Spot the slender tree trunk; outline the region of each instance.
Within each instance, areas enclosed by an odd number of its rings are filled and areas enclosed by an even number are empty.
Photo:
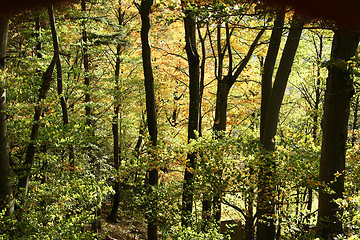
[[[318,131],[318,119],[319,113],[318,113],[321,100],[321,91],[322,93],[321,86],[321,67],[320,65],[322,61],[323,47],[323,37],[321,34],[319,37],[319,49],[317,53],[317,59],[319,63],[317,63],[316,81],[315,92],[315,98],[313,111],[312,116],[313,114],[313,127],[312,131],[313,139],[316,140]]]
[[[317,65],[316,78],[315,93],[315,97],[314,106],[312,110],[313,125],[312,130],[312,134],[314,142],[316,141],[318,132],[319,125],[318,121],[319,117],[319,109],[321,101],[322,92],[321,85],[321,66],[323,51],[323,35],[319,35],[319,48],[317,52],[317,61],[318,61]],[[308,187],[308,196],[307,209],[310,213],[312,211],[313,195],[313,189],[310,187]],[[310,214],[308,220],[310,224]],[[314,43],[315,45],[315,41],[314,39]]]
[[[140,13],[142,25],[141,26],[141,33],[142,53],[144,76],[145,91],[146,95],[147,124],[151,142],[153,147],[157,147],[157,121],[156,106],[155,97],[154,80],[151,57],[151,50],[149,40],[149,32],[151,27],[150,18],[150,11],[153,4],[153,0],[141,0],[141,3],[136,5]],[[151,213],[147,216],[148,224],[147,232],[149,240],[153,240],[158,238],[157,223],[157,200],[152,197],[154,195],[153,192],[152,187],[158,185],[158,170],[155,168],[148,170],[148,179],[149,185],[147,190],[149,198],[149,207]],[[150,155],[153,155],[152,150]]]
[[[94,127],[95,123],[93,119],[93,109],[91,106],[91,89],[90,66],[89,43],[88,38],[87,27],[86,25],[88,18],[86,15],[87,8],[86,7],[87,0],[81,0],[81,11],[83,15],[81,24],[82,30],[81,36],[82,44],[82,56],[83,60],[84,80],[85,90],[84,94],[85,112],[86,121],[85,123],[88,128],[87,131],[87,135],[91,142],[95,136]],[[90,144],[87,148],[90,163],[92,166],[92,170],[94,175],[98,178],[100,171],[100,164],[95,155],[93,147]],[[95,217],[92,223],[92,231],[96,233],[101,229],[101,208],[95,207],[94,213]]]
[[[359,34],[336,30],[334,35],[332,47],[330,67],[328,67],[329,73],[326,85],[326,89],[324,107],[324,115],[322,125],[323,132],[320,165],[320,181],[332,190],[332,193],[322,187],[319,192],[318,221],[317,227],[319,236],[326,239],[335,237],[338,234],[343,234],[342,223],[337,214],[340,210],[338,205],[333,200],[343,198],[344,186],[344,176],[345,164],[346,146],[351,98],[354,92],[353,85],[353,80],[350,71],[349,66],[344,66],[346,62],[355,55],[359,41]]]
[[[298,18],[295,13],[286,43],[282,55],[276,75],[274,83],[270,93],[266,93],[265,97],[261,103],[267,105],[262,109],[266,110],[266,116],[260,116],[265,118],[263,125],[264,128],[259,131],[264,134],[261,138],[261,143],[265,151],[273,152],[275,148],[274,138],[277,130],[278,121],[280,110],[286,86],[300,38],[304,22]],[[258,221],[257,222],[257,239],[267,240],[268,239],[275,239],[275,224],[273,219],[275,212],[275,197],[276,193],[275,184],[273,177],[275,170],[275,163],[271,157],[263,157],[259,172],[259,180],[257,206]],[[264,89],[269,90],[269,79],[267,79],[262,81],[265,84]],[[263,71],[270,71],[269,68]],[[282,15],[278,15],[282,18]],[[267,64],[265,60],[265,66]],[[275,43],[277,46],[278,42]],[[265,91],[263,95],[264,98]]]
[[[196,44],[196,20],[194,14],[191,10],[185,9],[184,11],[185,15],[184,19],[185,35],[185,41],[186,43],[185,48],[187,55],[189,67],[189,90],[190,94],[188,130],[188,142],[193,139],[196,139],[196,132],[199,132],[200,128],[200,100],[200,62]],[[191,216],[193,207],[194,187],[193,189],[194,179],[194,175],[193,171],[196,167],[195,158],[196,160],[196,153],[192,152],[187,154],[187,160],[184,177],[184,181],[182,199],[182,211],[181,222],[182,226],[187,227],[191,226]]]
[[[42,54],[41,51],[42,47],[41,38],[41,29],[40,18],[39,14],[36,14],[35,19],[35,29],[36,31],[35,36],[37,40],[36,47],[36,51],[35,53],[38,59],[42,58]]]
[[[119,124],[118,122],[119,118],[120,104],[118,99],[115,99],[114,112],[112,127],[113,135],[113,141],[114,139],[113,148],[114,168],[115,168],[117,172],[120,166],[119,147]],[[109,219],[114,222],[116,222],[116,219],[120,201],[120,179],[116,178],[114,183],[114,187],[115,193],[113,200],[113,204],[111,212],[109,216]],[[118,43],[116,56],[115,73],[115,86],[117,93],[119,90],[119,82],[120,68],[121,58],[120,60],[121,47]],[[117,96],[119,95],[115,94],[115,98],[119,97]]]
[[[59,56],[58,52],[54,51],[54,55],[50,64],[47,69],[42,76],[42,83],[39,92],[38,100],[37,101],[37,105],[35,106],[35,110],[33,124],[31,130],[30,141],[26,150],[25,156],[25,160],[24,165],[19,177],[19,182],[18,186],[20,190],[23,189],[25,196],[28,191],[28,185],[29,179],[31,175],[31,170],[33,163],[36,150],[36,142],[38,137],[40,125],[39,121],[41,115],[42,117],[44,107],[41,102],[46,99],[47,93],[50,88],[51,83],[52,79],[52,75]]]
[[[33,163],[36,150],[36,142],[38,137],[40,125],[39,121],[41,115],[42,117],[44,107],[41,102],[46,99],[47,93],[50,88],[52,77],[53,72],[58,60],[59,54],[54,48],[54,54],[51,62],[46,71],[42,76],[42,82],[41,87],[39,91],[39,95],[35,109],[34,118],[30,137],[30,141],[26,150],[25,156],[25,160],[24,165],[19,177],[19,183],[18,185],[19,189],[23,189],[26,196],[28,190],[28,185],[29,179],[31,175],[31,170]],[[52,34],[56,36],[56,32],[55,28],[52,28]],[[53,21],[52,16],[49,15],[51,21]],[[54,47],[56,43],[53,43]]]
[[[355,103],[353,108],[354,108],[353,116],[352,133],[351,144],[353,148],[355,144],[355,142],[357,139],[357,135],[356,131],[358,128],[358,116],[359,100],[359,95],[357,95],[356,98]]]
[[[6,99],[5,80],[0,82],[0,210],[6,209],[6,215],[12,215],[14,209],[13,202],[12,187],[10,177],[10,171],[9,154],[7,134],[6,109]],[[0,16],[0,76],[4,76],[6,57],[9,19],[5,16]]]
[[[48,8],[48,14],[49,16],[52,35],[53,42],[54,54],[58,54],[58,59],[56,63],[57,83],[57,90],[60,100],[61,107],[62,111],[62,115],[63,125],[65,126],[69,124],[69,120],[67,102],[63,92],[63,79],[62,74],[63,76],[62,68],[59,43],[56,27],[54,14],[52,6]],[[70,165],[73,169],[74,171],[74,149],[72,145],[70,145],[69,148],[69,159]]]
[[[42,59],[42,55],[41,51],[42,49],[41,34],[40,14],[36,13],[35,18],[35,28],[36,34],[35,32],[36,41],[35,54],[38,59]],[[47,158],[44,158],[42,163],[41,172],[41,183],[43,183],[47,181],[47,177],[45,173],[46,173],[48,165],[48,163]],[[43,143],[40,147],[41,150],[40,150],[42,154],[47,155],[47,143]],[[36,70],[36,75],[40,77],[41,77],[41,70],[39,69]],[[43,119],[44,115],[44,111],[41,116]],[[46,127],[43,123],[43,125],[39,127]]]
[[[219,62],[217,88],[216,102],[215,113],[214,126],[215,138],[221,139],[226,131],[227,119],[227,109],[229,92],[231,88],[239,77],[242,72],[245,68],[258,44],[262,36],[265,31],[265,28],[261,29],[258,33],[252,44],[249,49],[246,55],[242,60],[237,68],[233,69],[232,65],[233,65],[232,49],[230,44],[231,32],[230,28],[228,24],[226,24],[226,44],[224,48],[222,48],[219,44],[221,41],[221,34],[219,26],[218,28],[218,46]],[[218,186],[214,186],[213,206],[214,216],[215,221],[219,222],[221,217],[221,205],[222,191]],[[223,63],[225,52],[221,50],[227,48],[229,61],[228,73],[226,76],[222,76],[223,70]],[[217,175],[217,184],[220,185],[222,180],[222,171],[221,166],[219,172],[215,175]]]
[[[83,64],[85,76],[84,75],[85,91],[85,108],[86,124],[91,127],[92,125],[92,121],[91,117],[92,109],[90,106],[91,99],[90,90],[90,83],[89,68],[90,70],[89,63],[88,42],[88,38],[86,29],[86,25],[85,16],[83,16],[82,25],[82,42],[83,60]],[[84,15],[86,11],[86,0],[81,0],[81,11],[82,11]]]
[[[280,47],[285,15],[285,9],[280,9],[282,10],[278,10],[271,36],[269,45],[266,57],[263,68],[262,80],[261,89],[261,107],[260,130],[260,142],[263,143],[265,126],[266,120],[266,115],[268,108],[269,103],[272,89],[272,85],[275,65],[277,57]]]
[[[42,79],[42,83],[40,88],[39,95],[35,109],[33,124],[31,130],[30,141],[26,150],[25,156],[25,160],[22,171],[20,172],[19,181],[19,190],[23,189],[26,196],[28,189],[28,185],[29,179],[31,175],[31,170],[33,163],[36,150],[36,142],[38,137],[40,125],[39,121],[41,116],[43,112],[44,107],[42,101],[46,99],[47,93],[50,88],[50,85],[52,80],[52,76],[56,63],[58,59],[58,54],[55,53],[50,64],[47,69],[43,74]]]

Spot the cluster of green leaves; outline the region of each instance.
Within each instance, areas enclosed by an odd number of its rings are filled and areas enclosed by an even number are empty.
[[[205,232],[195,228],[185,228],[177,226],[174,226],[170,231],[164,234],[164,238],[167,239],[191,240],[201,240],[205,239],[218,240],[230,240],[230,236],[226,234],[220,234],[215,226],[207,231]]]
[[[48,162],[48,171],[39,172],[33,176],[28,196],[22,196],[16,200],[16,204],[23,203],[16,213],[17,220],[1,215],[1,229],[3,239],[94,239],[94,232],[85,231],[93,221],[95,209],[100,208],[103,203],[113,192],[112,188],[108,185],[107,179],[101,179],[93,174],[93,170],[88,166],[78,166],[75,170],[70,168],[69,165],[56,159],[53,159]]]

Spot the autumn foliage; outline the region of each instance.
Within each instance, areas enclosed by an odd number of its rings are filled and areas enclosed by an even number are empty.
[[[4,0],[6,1],[2,1],[0,9],[0,15],[9,14],[14,14],[21,11],[29,9],[39,9],[50,6],[51,4],[56,5],[63,5],[67,4],[71,2],[78,2],[78,0],[34,0],[30,1],[26,0],[18,0],[14,1],[10,0]]]

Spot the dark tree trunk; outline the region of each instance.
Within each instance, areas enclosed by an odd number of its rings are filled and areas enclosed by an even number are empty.
[[[120,153],[119,144],[119,124],[118,122],[119,118],[120,104],[118,99],[115,99],[114,112],[112,127],[113,137],[114,142],[113,143],[113,152],[114,164],[114,168],[115,168],[117,172],[120,166],[120,162],[119,151]],[[111,212],[108,218],[112,221],[116,223],[116,219],[120,201],[120,179],[116,178],[114,183],[114,187],[115,193],[113,200],[113,204]],[[120,68],[121,58],[120,60],[121,47],[118,43],[116,56],[115,73],[115,88],[118,93],[119,90],[119,82]],[[118,98],[117,94],[115,94],[115,98]]]
[[[43,112],[44,107],[41,102],[46,99],[47,93],[50,88],[51,83],[52,79],[52,75],[59,55],[55,53],[50,64],[47,69],[42,76],[42,82],[41,87],[39,91],[39,95],[35,109],[33,124],[31,130],[30,140],[25,154],[25,161],[19,176],[19,190],[23,190],[26,196],[28,189],[28,185],[29,179],[31,175],[31,170],[33,163],[36,150],[36,142],[38,137],[40,125],[39,121],[41,116]]]
[[[92,119],[91,117],[92,109],[90,106],[91,97],[90,92],[90,83],[89,68],[90,70],[89,63],[88,42],[88,38],[87,34],[85,17],[84,15],[84,19],[82,21],[82,38],[83,64],[85,76],[84,75],[85,93],[85,108],[86,124],[91,127],[92,125]],[[81,0],[81,10],[85,15],[86,9],[86,0]]]
[[[36,14],[35,19],[35,29],[36,31],[35,36],[37,40],[35,51],[37,58],[42,58],[42,54],[41,51],[42,47],[41,40],[41,29],[40,18],[39,14]]]
[[[354,108],[353,116],[352,133],[351,144],[353,148],[355,144],[355,142],[357,139],[357,135],[356,131],[358,128],[358,116],[359,100],[359,95],[357,95],[356,98],[353,108]]]
[[[68,123],[69,125],[69,120],[67,102],[63,92],[63,79],[62,74],[63,76],[60,54],[59,41],[58,39],[53,8],[52,6],[48,8],[48,14],[49,16],[52,35],[53,42],[54,54],[58,54],[58,59],[56,64],[57,82],[57,90],[60,100],[61,107],[62,111],[62,119],[65,127]],[[70,144],[69,149],[69,159],[70,165],[74,171],[74,148]]]
[[[141,3],[136,5],[140,13],[142,25],[141,26],[141,33],[142,53],[144,76],[145,91],[146,95],[147,124],[151,142],[153,147],[157,147],[157,121],[156,106],[155,97],[154,80],[151,57],[151,50],[149,40],[149,33],[151,26],[149,14],[153,4],[153,0],[141,0]],[[157,223],[157,200],[152,198],[153,192],[152,187],[158,185],[158,170],[155,168],[148,171],[148,178],[149,186],[147,191],[149,196],[149,203],[150,213],[147,217],[148,223],[148,227],[147,232],[149,240],[153,240],[158,238]],[[152,151],[150,155],[153,155]]]
[[[185,35],[185,41],[186,43],[185,48],[187,55],[189,67],[189,96],[190,100],[189,105],[188,139],[188,143],[192,139],[196,139],[196,132],[200,132],[200,114],[201,116],[200,107],[200,89],[200,62],[196,44],[196,20],[194,14],[191,10],[185,9],[184,11],[185,15],[184,19]],[[181,222],[182,226],[187,227],[191,226],[191,216],[193,207],[193,203],[194,189],[193,191],[194,175],[193,170],[196,166],[195,159],[196,161],[196,153],[192,152],[187,154],[187,160],[184,177],[184,181],[182,199],[182,211]]]
[[[31,170],[33,163],[36,150],[36,142],[38,137],[40,126],[39,122],[40,118],[43,114],[43,110],[44,106],[42,105],[41,101],[46,99],[46,96],[51,84],[53,71],[58,61],[59,55],[58,49],[54,49],[57,47],[58,48],[57,36],[56,31],[54,24],[51,29],[53,37],[54,53],[52,60],[46,71],[42,76],[42,82],[41,87],[39,91],[39,95],[35,109],[34,118],[30,137],[30,141],[26,150],[25,157],[25,161],[19,176],[19,183],[18,185],[20,192],[22,188],[26,196],[28,189],[28,185],[29,179],[31,175]],[[55,24],[54,22],[53,14],[49,11],[49,18],[51,23]],[[39,47],[40,45],[36,46]]]
[[[316,141],[318,133],[319,125],[318,121],[319,117],[319,110],[322,97],[321,78],[321,67],[323,51],[323,35],[319,35],[319,48],[317,51],[317,69],[316,76],[315,95],[315,99],[312,111],[313,125],[312,130],[312,134],[314,142]],[[313,189],[310,187],[308,187],[308,196],[307,209],[310,213],[312,211],[313,195]],[[310,222],[310,214],[308,218],[309,224]],[[314,43],[315,45],[315,41],[314,39]]]
[[[258,44],[261,37],[265,31],[265,28],[261,29],[257,35],[244,58],[240,63],[237,68],[233,69],[233,62],[232,51],[230,42],[231,34],[232,30],[230,29],[229,24],[226,24],[226,32],[225,47],[221,47],[221,29],[218,25],[218,54],[219,62],[217,80],[217,86],[216,105],[215,109],[214,130],[216,138],[222,138],[226,130],[227,120],[227,109],[229,92],[231,88],[239,77],[242,72],[245,68]],[[214,218],[216,222],[219,222],[221,217],[221,205],[222,191],[218,186],[214,186],[213,206]],[[224,64],[223,63],[225,54],[225,50],[222,51],[222,49],[227,49],[229,65],[228,70],[228,75],[224,76],[222,75],[224,71],[223,68]],[[217,184],[220,185],[222,180],[222,172],[221,168],[217,174]]]
[[[280,48],[281,41],[285,15],[285,9],[282,9],[277,12],[276,20],[275,18],[274,24],[266,57],[263,68],[262,80],[261,89],[262,87],[261,94],[261,107],[260,130],[260,143],[264,142],[264,134],[266,119],[266,115],[268,108],[269,103],[272,89],[272,83],[277,56]]]
[[[288,79],[299,42],[304,22],[294,15],[289,33],[282,55],[276,75],[273,87],[271,88],[271,75],[267,76],[268,78],[263,80],[264,85],[263,90],[267,91],[271,90],[271,92],[263,93],[262,104],[266,104],[261,111],[266,110],[261,117],[265,117],[262,127],[264,128],[259,131],[264,135],[261,138],[261,143],[265,151],[273,152],[275,148],[274,138],[277,130],[278,120],[281,106]],[[273,218],[275,211],[275,183],[273,178],[273,174],[275,170],[275,162],[269,157],[263,157],[259,172],[259,180],[257,206],[257,213],[258,217],[257,222],[257,239],[262,239],[266,240],[275,238],[275,224]],[[279,42],[278,38],[274,36],[274,48],[278,46]],[[273,60],[270,60],[269,66],[266,65],[266,60],[264,67],[272,67]],[[282,14],[278,14],[279,19],[279,25],[282,21]],[[278,52],[274,49],[269,53],[274,54]],[[272,73],[271,69],[264,69],[264,73],[268,71]],[[276,56],[270,55],[272,57],[276,58]]]
[[[36,34],[35,32],[36,41],[35,54],[38,59],[40,59],[42,58],[42,54],[41,52],[42,48],[41,37],[41,33],[40,14],[38,13],[36,13],[35,20],[35,28]],[[45,173],[46,173],[47,169],[48,163],[47,159],[45,158],[42,163],[41,172],[41,183],[45,183],[47,181],[47,177]],[[40,152],[45,155],[47,154],[47,147],[48,149],[47,143],[42,143],[42,145],[40,147]],[[40,77],[41,77],[41,72],[38,68],[36,71],[36,75]],[[43,119],[44,115],[44,111],[41,116]],[[43,123],[43,125],[39,127],[46,127]]]
[[[0,82],[0,210],[6,209],[6,215],[12,215],[14,209],[13,204],[12,187],[10,179],[10,171],[9,154],[7,134],[6,109],[6,91],[4,87],[5,82]],[[7,49],[8,29],[9,19],[4,16],[0,16],[0,75],[5,70],[6,54]]]
[[[317,59],[319,63],[317,65],[316,79],[315,94],[315,98],[313,112],[312,111],[313,119],[313,127],[312,131],[313,139],[316,140],[318,131],[318,129],[319,123],[318,125],[319,108],[321,101],[322,90],[321,87],[321,66],[323,50],[323,37],[321,34],[319,37],[319,49],[317,52]]]
[[[317,227],[319,236],[326,239],[331,238],[343,232],[341,219],[336,215],[340,210],[338,205],[333,200],[343,198],[345,161],[348,126],[351,99],[354,92],[350,67],[344,64],[355,55],[359,40],[359,34],[340,31],[335,31],[332,47],[330,66],[328,67],[329,73],[326,85],[324,108],[324,115],[322,125],[323,132],[320,165],[320,181],[330,188],[334,192],[325,191],[323,186],[319,192],[318,223]]]
[[[86,6],[87,0],[81,0],[81,11],[83,14],[81,25],[82,29],[81,37],[82,43],[82,52],[84,75],[84,80],[85,90],[84,94],[85,112],[86,122],[84,123],[88,126],[87,135],[90,139],[95,137],[94,127],[95,123],[93,119],[93,109],[91,106],[91,89],[90,66],[89,44],[88,37],[87,28],[86,24],[88,19],[85,15],[87,10]],[[94,175],[98,177],[100,170],[100,165],[96,158],[93,151],[93,147],[89,145],[87,149],[90,162],[93,168],[92,170]],[[92,223],[92,231],[96,233],[101,229],[101,208],[95,207],[94,213],[95,217]]]

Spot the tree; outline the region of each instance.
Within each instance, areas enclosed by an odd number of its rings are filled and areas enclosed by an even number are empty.
[[[122,38],[116,45],[115,60],[114,78],[115,82],[114,107],[114,112],[112,125],[113,141],[113,148],[114,168],[119,171],[121,164],[122,158],[121,154],[124,149],[123,149],[121,141],[123,141],[121,138],[122,126],[123,110],[120,106],[125,104],[123,102],[124,98],[120,95],[120,91],[122,86],[122,80],[120,80],[120,75],[122,60],[123,62],[122,56],[124,53],[125,48],[124,43]],[[117,176],[114,183],[115,196],[114,194],[113,206],[108,218],[115,223],[120,202],[120,189],[121,185],[120,180]],[[128,25],[133,16],[129,15],[124,8],[120,2],[115,12],[117,23],[119,27],[124,28]],[[135,149],[140,148],[141,140],[136,146]],[[140,132],[140,138],[144,135]],[[139,131],[142,131],[142,127],[141,126]],[[120,122],[118,121],[120,116]]]
[[[221,46],[221,27],[220,22],[217,27],[218,57],[218,68],[216,77],[217,81],[217,87],[216,100],[214,124],[213,128],[216,138],[222,138],[226,130],[227,118],[228,97],[231,89],[247,65],[253,54],[266,28],[264,27],[259,31],[243,59],[235,66],[233,54],[234,55],[231,44],[231,37],[234,31],[234,28],[230,28],[228,21],[225,25],[226,32],[225,36],[225,45]],[[214,218],[217,222],[220,221],[221,215],[221,190],[217,187],[215,187],[215,191],[213,199]],[[224,75],[224,59],[227,51],[228,63],[227,75]],[[218,181],[221,181],[222,175],[220,168],[218,175]]]
[[[8,36],[8,32],[9,18],[6,16],[0,15],[0,74],[1,80],[0,85],[0,92],[1,96],[0,101],[0,210],[6,209],[6,215],[12,215],[14,209],[13,204],[12,187],[10,177],[10,168],[8,143],[7,134],[6,107],[6,100],[5,79],[6,74],[5,67],[7,46]]]
[[[26,195],[28,191],[28,185],[31,174],[31,169],[34,161],[34,157],[36,150],[36,143],[39,133],[40,125],[40,121],[39,123],[40,118],[43,113],[44,105],[44,101],[50,88],[51,83],[53,78],[52,77],[53,72],[59,55],[58,52],[54,52],[52,60],[47,69],[42,76],[42,81],[37,102],[35,107],[35,111],[34,115],[33,122],[31,129],[30,141],[27,147],[25,155],[25,160],[22,168],[23,168],[19,176],[19,187],[24,193]]]
[[[60,53],[59,41],[58,39],[53,8],[51,5],[48,9],[48,13],[50,21],[50,26],[52,31],[52,37],[54,52],[58,54],[58,59],[56,63],[57,88],[57,91],[60,99],[60,103],[62,111],[62,118],[64,127],[66,127],[69,123],[69,119],[68,108],[66,99],[64,95],[63,86],[63,73],[61,60]],[[75,156],[74,155],[74,147],[71,145],[69,145],[69,161],[72,168],[74,169],[75,165],[74,160]]]
[[[325,238],[332,238],[339,234],[343,233],[342,222],[338,216],[339,212],[339,206],[334,200],[343,198],[347,133],[351,99],[354,92],[351,59],[355,56],[359,41],[359,34],[339,30],[335,30],[332,47],[331,56],[328,68],[329,74],[327,79],[324,106],[324,115],[322,125],[323,132],[320,165],[320,180],[323,184],[319,191],[318,220],[317,224],[319,236]]]
[[[194,12],[190,9],[185,8],[184,11],[185,44],[185,48],[188,60],[189,74],[189,109],[188,132],[188,142],[195,139],[200,131],[200,119],[201,111],[200,106],[201,102],[200,76],[200,61],[197,49],[196,34],[197,25],[196,27],[196,17]],[[194,174],[193,172],[196,167],[196,152],[191,152],[187,154],[187,160],[185,169],[183,189],[182,200],[182,211],[181,222],[183,227],[189,227],[192,221],[191,217],[194,193],[193,183],[194,185]]]
[[[141,4],[135,3],[140,13],[141,17],[141,40],[143,65],[144,75],[144,79],[146,98],[146,104],[147,122],[149,134],[152,147],[155,148],[157,145],[157,133],[158,135],[157,124],[156,107],[155,98],[154,79],[152,65],[151,54],[151,50],[149,40],[149,33],[151,25],[149,16],[153,4],[153,0],[141,0]],[[149,185],[147,190],[149,197],[150,214],[147,217],[148,222],[148,226],[147,231],[149,240],[153,240],[157,239],[158,235],[157,230],[157,204],[156,199],[150,197],[154,194],[152,189],[158,184],[158,171],[156,167],[154,167],[147,172]],[[156,161],[156,157],[150,148],[150,154],[152,157],[152,161]]]
[[[280,109],[291,68],[300,39],[304,22],[298,17],[296,13],[294,14],[289,32],[273,85],[272,84],[272,75],[281,38],[279,36],[284,16],[284,10],[278,12],[277,18],[275,21],[276,27],[274,27],[273,33],[270,42],[267,58],[264,64],[264,74],[262,80],[261,122],[260,135],[260,142],[266,153],[259,171],[258,199],[257,202],[257,238],[262,239],[275,239],[275,227],[273,218],[275,209],[275,183],[273,177],[276,168],[275,163],[271,157],[271,153],[275,150],[275,143],[274,138],[276,134],[279,118]]]
[[[85,90],[85,106],[86,124],[90,127],[92,127],[93,123],[92,118],[92,109],[90,103],[91,105],[90,82],[90,71],[89,73],[90,68],[89,49],[88,32],[87,34],[86,25],[87,19],[84,15],[81,24],[82,22],[82,43],[83,65],[85,74],[84,78]],[[86,0],[81,0],[81,9],[83,14],[85,15],[86,13]]]

